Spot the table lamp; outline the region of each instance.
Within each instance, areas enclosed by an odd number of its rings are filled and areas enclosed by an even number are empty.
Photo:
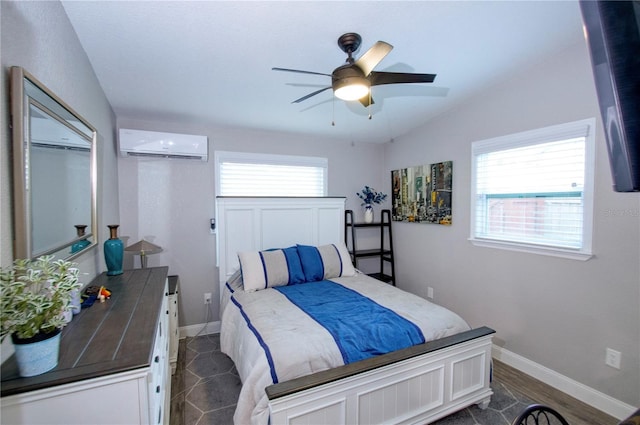
[[[147,268],[147,255],[158,253],[162,251],[161,247],[143,239],[138,242],[131,245],[125,248],[125,251],[140,255],[141,264],[141,268]]]

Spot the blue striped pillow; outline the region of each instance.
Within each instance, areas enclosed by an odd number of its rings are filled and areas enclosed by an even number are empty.
[[[324,280],[344,276],[354,276],[356,273],[349,254],[344,243],[317,246],[297,245],[298,252],[306,280],[308,282]]]
[[[243,280],[244,290],[250,292],[276,286],[280,286],[305,282],[305,277],[296,246],[283,249],[276,249],[261,251],[238,252],[238,256]]]

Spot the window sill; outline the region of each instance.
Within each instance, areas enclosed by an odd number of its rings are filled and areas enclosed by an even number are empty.
[[[525,244],[519,243],[499,241],[485,239],[469,238],[468,240],[475,246],[485,247],[513,251],[530,253],[534,254],[551,256],[582,261],[586,261],[592,258],[593,254],[586,252],[575,250]]]

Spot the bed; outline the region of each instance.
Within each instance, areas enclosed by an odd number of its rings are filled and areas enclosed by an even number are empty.
[[[371,278],[353,268],[344,244],[344,198],[226,198],[217,198],[218,242],[217,248],[221,287],[221,348],[234,362],[243,384],[234,419],[237,424],[429,423],[472,404],[487,407],[492,393],[489,385],[492,330],[486,327],[473,329],[458,315],[423,299]],[[365,312],[376,319],[366,318],[355,312]]]

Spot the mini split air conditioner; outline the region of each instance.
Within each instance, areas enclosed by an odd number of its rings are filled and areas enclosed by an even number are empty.
[[[199,159],[203,161],[208,161],[208,138],[205,136],[180,134],[150,131],[126,129],[119,129],[119,151],[122,156],[150,156],[172,158]]]

